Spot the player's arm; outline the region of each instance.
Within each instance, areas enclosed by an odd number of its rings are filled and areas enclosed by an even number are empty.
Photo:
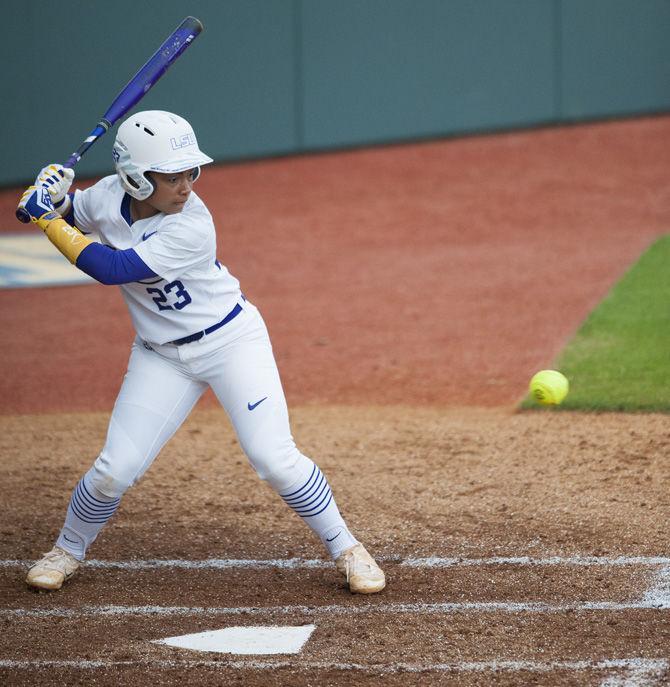
[[[74,265],[101,283],[109,285],[128,283],[158,276],[141,259],[133,249],[117,251],[87,238],[75,227],[70,225],[62,216],[55,211],[49,192],[45,186],[31,186],[24,192],[19,205],[27,210],[33,222],[37,224],[61,253]]]

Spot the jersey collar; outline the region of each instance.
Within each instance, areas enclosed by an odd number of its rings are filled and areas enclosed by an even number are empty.
[[[120,211],[123,218],[130,227],[133,223],[130,210],[131,197],[128,193],[124,193],[123,199],[122,199]]]

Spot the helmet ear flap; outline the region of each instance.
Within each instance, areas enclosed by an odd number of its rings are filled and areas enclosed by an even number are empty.
[[[201,172],[201,168],[202,167],[199,166],[195,167],[193,172],[191,181],[194,182],[199,178]]]
[[[150,193],[146,194],[146,188],[140,193],[144,196],[140,199],[145,200],[151,196],[155,192],[156,188],[156,184],[148,172],[142,175],[147,182],[148,182],[152,189]],[[138,183],[128,174],[124,172],[123,177],[127,185],[139,193],[140,191],[140,187]]]
[[[150,197],[156,190],[156,183],[154,179],[152,177],[151,172],[146,171],[143,175],[143,176],[148,182],[151,186],[152,188],[151,192],[147,195],[145,199]]]
[[[154,193],[155,189],[155,184],[139,166],[133,162],[128,148],[120,139],[118,135],[112,151],[116,170],[122,185],[127,193],[138,200],[144,200]]]

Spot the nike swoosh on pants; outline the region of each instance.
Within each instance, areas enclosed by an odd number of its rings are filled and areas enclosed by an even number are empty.
[[[251,411],[253,410],[265,400],[268,398],[266,397],[253,404],[249,403],[248,404],[248,410]]]

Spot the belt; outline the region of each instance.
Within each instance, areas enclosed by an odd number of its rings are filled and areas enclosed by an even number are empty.
[[[238,303],[221,321],[203,330],[185,337],[170,342],[168,342],[177,346],[194,342],[199,340],[205,336],[217,330],[225,325],[237,316],[242,310],[242,306]]]

